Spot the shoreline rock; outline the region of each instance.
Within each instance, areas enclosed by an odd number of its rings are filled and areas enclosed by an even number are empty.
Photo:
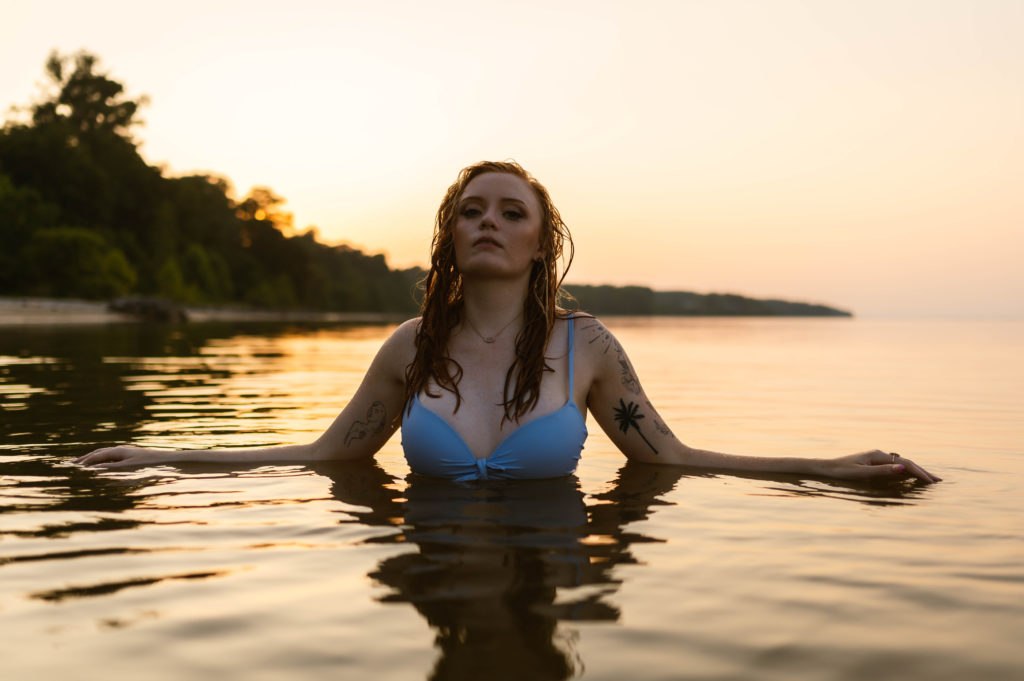
[[[180,323],[189,321],[189,315],[184,307],[165,299],[149,297],[126,297],[116,299],[108,303],[107,309],[115,313],[126,314],[136,318],[140,321],[153,322],[161,322]]]

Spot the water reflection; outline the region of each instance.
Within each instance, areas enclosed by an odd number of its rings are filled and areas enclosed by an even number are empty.
[[[196,355],[201,346],[217,335],[231,333],[228,328],[149,325],[112,325],[69,329],[25,328],[5,328],[0,338],[0,436],[5,449],[38,449],[53,444],[89,443],[106,439],[113,442],[130,440],[140,423],[150,418],[147,409],[152,400],[146,392],[131,389],[123,377],[132,370],[124,364],[105,361],[110,356],[139,358],[157,356],[187,357]],[[187,381],[191,371],[175,371],[175,379]]]
[[[219,529],[202,528],[200,548],[234,542],[253,518],[282,543],[309,538],[312,513],[301,509],[305,501],[324,499],[321,479],[309,494],[284,484],[247,496],[250,484],[236,466],[185,465],[172,472],[159,469],[115,473],[69,466],[65,460],[101,443],[140,440],[167,446],[179,443],[234,446],[255,441],[279,442],[297,404],[308,417],[301,427],[312,432],[316,411],[332,417],[384,334],[379,326],[361,347],[356,334],[333,334],[321,349],[307,339],[316,328],[277,327],[264,329],[232,326],[151,327],[124,325],[52,333],[23,329],[0,335],[0,533],[8,542],[0,567],[22,576],[39,567],[42,577],[7,588],[46,606],[112,608],[120,593],[150,595],[156,612],[163,604],[159,586],[215,581],[243,590],[248,583],[240,567],[261,561],[253,552],[268,544],[248,544],[229,558],[194,558],[191,537],[205,508],[233,508],[239,515],[221,516]],[[652,538],[640,522],[676,496],[670,492],[684,477],[696,487],[721,474],[638,464],[624,465],[610,483],[589,481],[584,490],[576,478],[466,485],[417,477],[398,478],[372,462],[315,466],[314,471],[329,478],[332,497],[345,508],[326,512],[327,521],[351,524],[364,545],[387,545],[390,554],[364,573],[385,589],[380,602],[416,611],[432,629],[438,651],[430,678],[563,679],[583,671],[572,622],[620,622],[621,609],[638,608],[619,592],[623,566],[636,563],[633,544],[668,541],[675,552],[714,551],[717,546],[681,530]],[[911,483],[851,483],[806,479],[799,476],[729,475],[761,481],[742,487],[747,495],[830,498],[840,506],[907,504],[935,490]],[[44,571],[47,561],[86,566],[72,582]],[[253,471],[253,477],[313,479],[305,468],[287,473],[265,468]],[[108,562],[86,563],[104,556],[134,558],[110,575]],[[281,507],[271,523],[257,514],[260,505]],[[351,549],[311,543],[311,548],[352,556]],[[228,482],[202,487],[202,477],[222,474]],[[314,365],[320,382],[305,381]],[[309,561],[297,551],[296,567]]]
[[[641,465],[625,465],[608,491],[586,498],[576,477],[534,481],[496,481],[467,484],[410,475],[404,485],[376,465],[348,464],[318,470],[331,478],[333,495],[345,504],[360,507],[345,521],[397,529],[370,542],[416,546],[414,551],[383,559],[369,576],[390,589],[381,602],[411,604],[433,628],[439,655],[429,679],[565,679],[582,670],[572,632],[559,628],[559,621],[616,621],[621,613],[609,598],[617,589],[616,565],[637,563],[629,548],[635,543],[664,540],[625,530],[628,524],[646,517],[681,477],[681,471]]]
[[[129,588],[150,586],[173,580],[193,580],[204,579],[227,575],[228,571],[206,571],[151,578],[141,578],[108,582],[89,586],[54,589],[32,593],[30,597],[52,602],[73,598],[110,595]]]
[[[237,435],[242,429],[234,418],[258,416],[265,419],[293,407],[294,391],[276,395],[265,383],[243,384],[240,379],[250,374],[263,377],[281,372],[279,345],[289,337],[308,337],[325,328],[344,334],[357,326],[298,324],[214,323],[197,325],[157,325],[129,324],[74,327],[5,327],[0,334],[0,450],[42,454],[52,448],[146,440],[157,445],[172,421],[178,434],[185,424],[189,432],[206,436]],[[258,430],[250,423],[243,429],[251,435]],[[370,327],[378,336],[382,327]]]

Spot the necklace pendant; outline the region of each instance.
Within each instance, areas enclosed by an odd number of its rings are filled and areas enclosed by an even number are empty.
[[[484,342],[488,344],[492,344],[496,341],[496,337],[486,337],[482,339],[484,340]]]

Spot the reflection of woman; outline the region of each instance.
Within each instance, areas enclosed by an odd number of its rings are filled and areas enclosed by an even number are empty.
[[[681,443],[665,425],[646,396],[622,346],[600,321],[588,315],[574,316],[556,305],[564,243],[572,241],[545,188],[517,164],[485,162],[465,168],[445,196],[438,213],[421,317],[402,324],[382,346],[355,395],[327,431],[311,444],[262,449],[162,451],[122,446],[97,450],[76,460],[80,463],[110,467],[172,461],[199,460],[252,462],[347,459],[372,456],[400,426],[406,455],[415,472],[459,479],[552,477],[573,473],[587,434],[585,420],[587,409],[625,456],[642,461],[738,471],[785,472],[852,479],[912,477],[928,483],[938,480],[911,460],[876,450],[833,459],[738,456],[696,449]]]
[[[579,540],[585,536],[586,512],[575,475],[532,481],[495,481],[471,486],[440,479],[410,476],[404,507],[405,528],[399,538],[405,545],[416,545],[418,551],[384,559],[370,576],[391,589],[384,602],[410,602],[435,631],[440,655],[431,678],[507,679],[562,679],[571,676],[575,664],[570,641],[557,630],[556,588],[582,586],[586,552]]]
[[[613,572],[616,565],[636,562],[628,550],[633,542],[658,541],[624,529],[626,524],[646,516],[659,495],[669,491],[681,475],[678,467],[624,466],[611,489],[599,496],[597,504],[587,507],[575,476],[527,481],[493,481],[470,485],[412,474],[402,492],[394,490],[391,477],[378,467],[355,462],[332,469],[317,469],[333,479],[332,494],[350,506],[357,522],[398,530],[372,540],[417,549],[383,559],[369,576],[390,589],[383,602],[411,604],[435,630],[439,656],[430,679],[564,679],[579,671],[572,635],[559,626],[559,621],[618,620],[618,610],[604,600],[619,584]],[[395,517],[403,521],[396,529]]]

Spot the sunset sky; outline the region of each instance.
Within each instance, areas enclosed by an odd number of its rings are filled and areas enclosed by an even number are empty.
[[[343,2],[185,2],[5,2],[0,33],[0,106],[25,105],[37,97],[48,52],[88,49],[131,96],[149,95],[138,137],[144,157],[170,174],[213,172],[230,178],[239,195],[260,184],[285,197],[300,229],[316,225],[323,240],[386,253],[391,266],[425,265],[436,204],[461,167],[482,159],[516,159],[546,184],[573,233],[578,252],[568,280],[583,283],[643,284],[662,289],[726,292],[829,303],[865,316],[1024,316],[1024,3],[1018,0],[590,2]]]

